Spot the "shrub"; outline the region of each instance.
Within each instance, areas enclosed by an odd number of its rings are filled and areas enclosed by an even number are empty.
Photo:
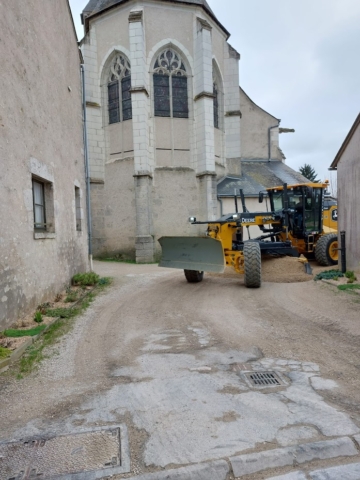
[[[36,311],[34,317],[34,321],[37,323],[42,323],[43,321],[43,317],[41,311]]]
[[[329,279],[338,280],[339,277],[343,277],[344,275],[340,270],[332,269],[333,270],[328,270],[321,272],[315,276],[314,280]]]
[[[69,291],[66,298],[65,297],[65,301],[66,303],[75,302],[77,299],[77,292],[75,291]]]
[[[355,275],[354,271],[348,271],[345,273],[345,277],[348,278],[348,282],[346,283],[350,284],[353,284],[356,279],[357,281],[357,277]]]
[[[100,277],[94,272],[89,272],[85,273],[81,273],[74,275],[72,281],[74,285],[89,286],[95,285],[98,284]]]
[[[66,308],[58,308],[54,309],[48,309],[46,313],[47,316],[54,317],[66,318],[70,318],[76,315],[77,311]]]

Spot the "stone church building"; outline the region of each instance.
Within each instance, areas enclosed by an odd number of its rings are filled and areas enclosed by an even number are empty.
[[[206,0],[90,0],[82,13],[85,34],[81,47],[86,68],[86,97],[91,184],[92,227],[94,255],[121,253],[134,257],[139,262],[154,261],[160,254],[158,238],[164,235],[196,235],[199,231],[188,223],[188,217],[194,215],[203,220],[215,219],[219,213],[217,185],[222,178],[241,176],[242,143],[258,144],[258,137],[252,138],[254,128],[263,129],[265,141],[264,152],[256,151],[255,156],[268,155],[268,141],[273,159],[281,163],[283,158],[278,146],[279,120],[264,112],[262,117],[245,93],[243,99],[244,110],[249,112],[244,130],[250,133],[245,139],[240,134],[242,120],[239,81],[239,53],[228,43],[229,33],[215,16]]]

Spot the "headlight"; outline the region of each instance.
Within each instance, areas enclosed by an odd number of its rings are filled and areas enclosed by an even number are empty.
[[[196,222],[196,217],[189,217],[189,222],[192,223]]]

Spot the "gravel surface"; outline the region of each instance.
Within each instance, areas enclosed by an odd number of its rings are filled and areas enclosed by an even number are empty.
[[[72,433],[77,429],[126,423],[129,430],[132,476],[161,469],[288,445],[359,433],[360,421],[359,357],[360,335],[359,297],[338,291],[333,286],[311,280],[294,283],[263,282],[261,289],[245,289],[242,276],[206,276],[200,284],[188,284],[181,271],[159,268],[155,265],[138,265],[95,262],[95,270],[102,276],[114,276],[114,283],[77,320],[72,331],[46,352],[47,357],[36,372],[21,380],[16,380],[10,371],[0,376],[0,440],[17,439],[45,433]],[[277,371],[286,382],[277,389],[257,390],[249,386],[244,373],[252,370]],[[287,267],[278,265],[282,276]]]

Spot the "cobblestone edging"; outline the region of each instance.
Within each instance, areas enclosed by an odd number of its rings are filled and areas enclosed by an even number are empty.
[[[23,344],[12,352],[10,356],[0,361],[0,374],[8,369],[10,365],[12,365],[18,361],[24,353],[28,347],[29,347],[42,335],[54,324],[62,317],[55,317],[53,321],[47,325],[45,329],[43,330],[37,335],[29,337]],[[76,301],[68,310],[71,310],[86,298],[89,294],[93,293],[97,286],[89,291],[83,296]]]

